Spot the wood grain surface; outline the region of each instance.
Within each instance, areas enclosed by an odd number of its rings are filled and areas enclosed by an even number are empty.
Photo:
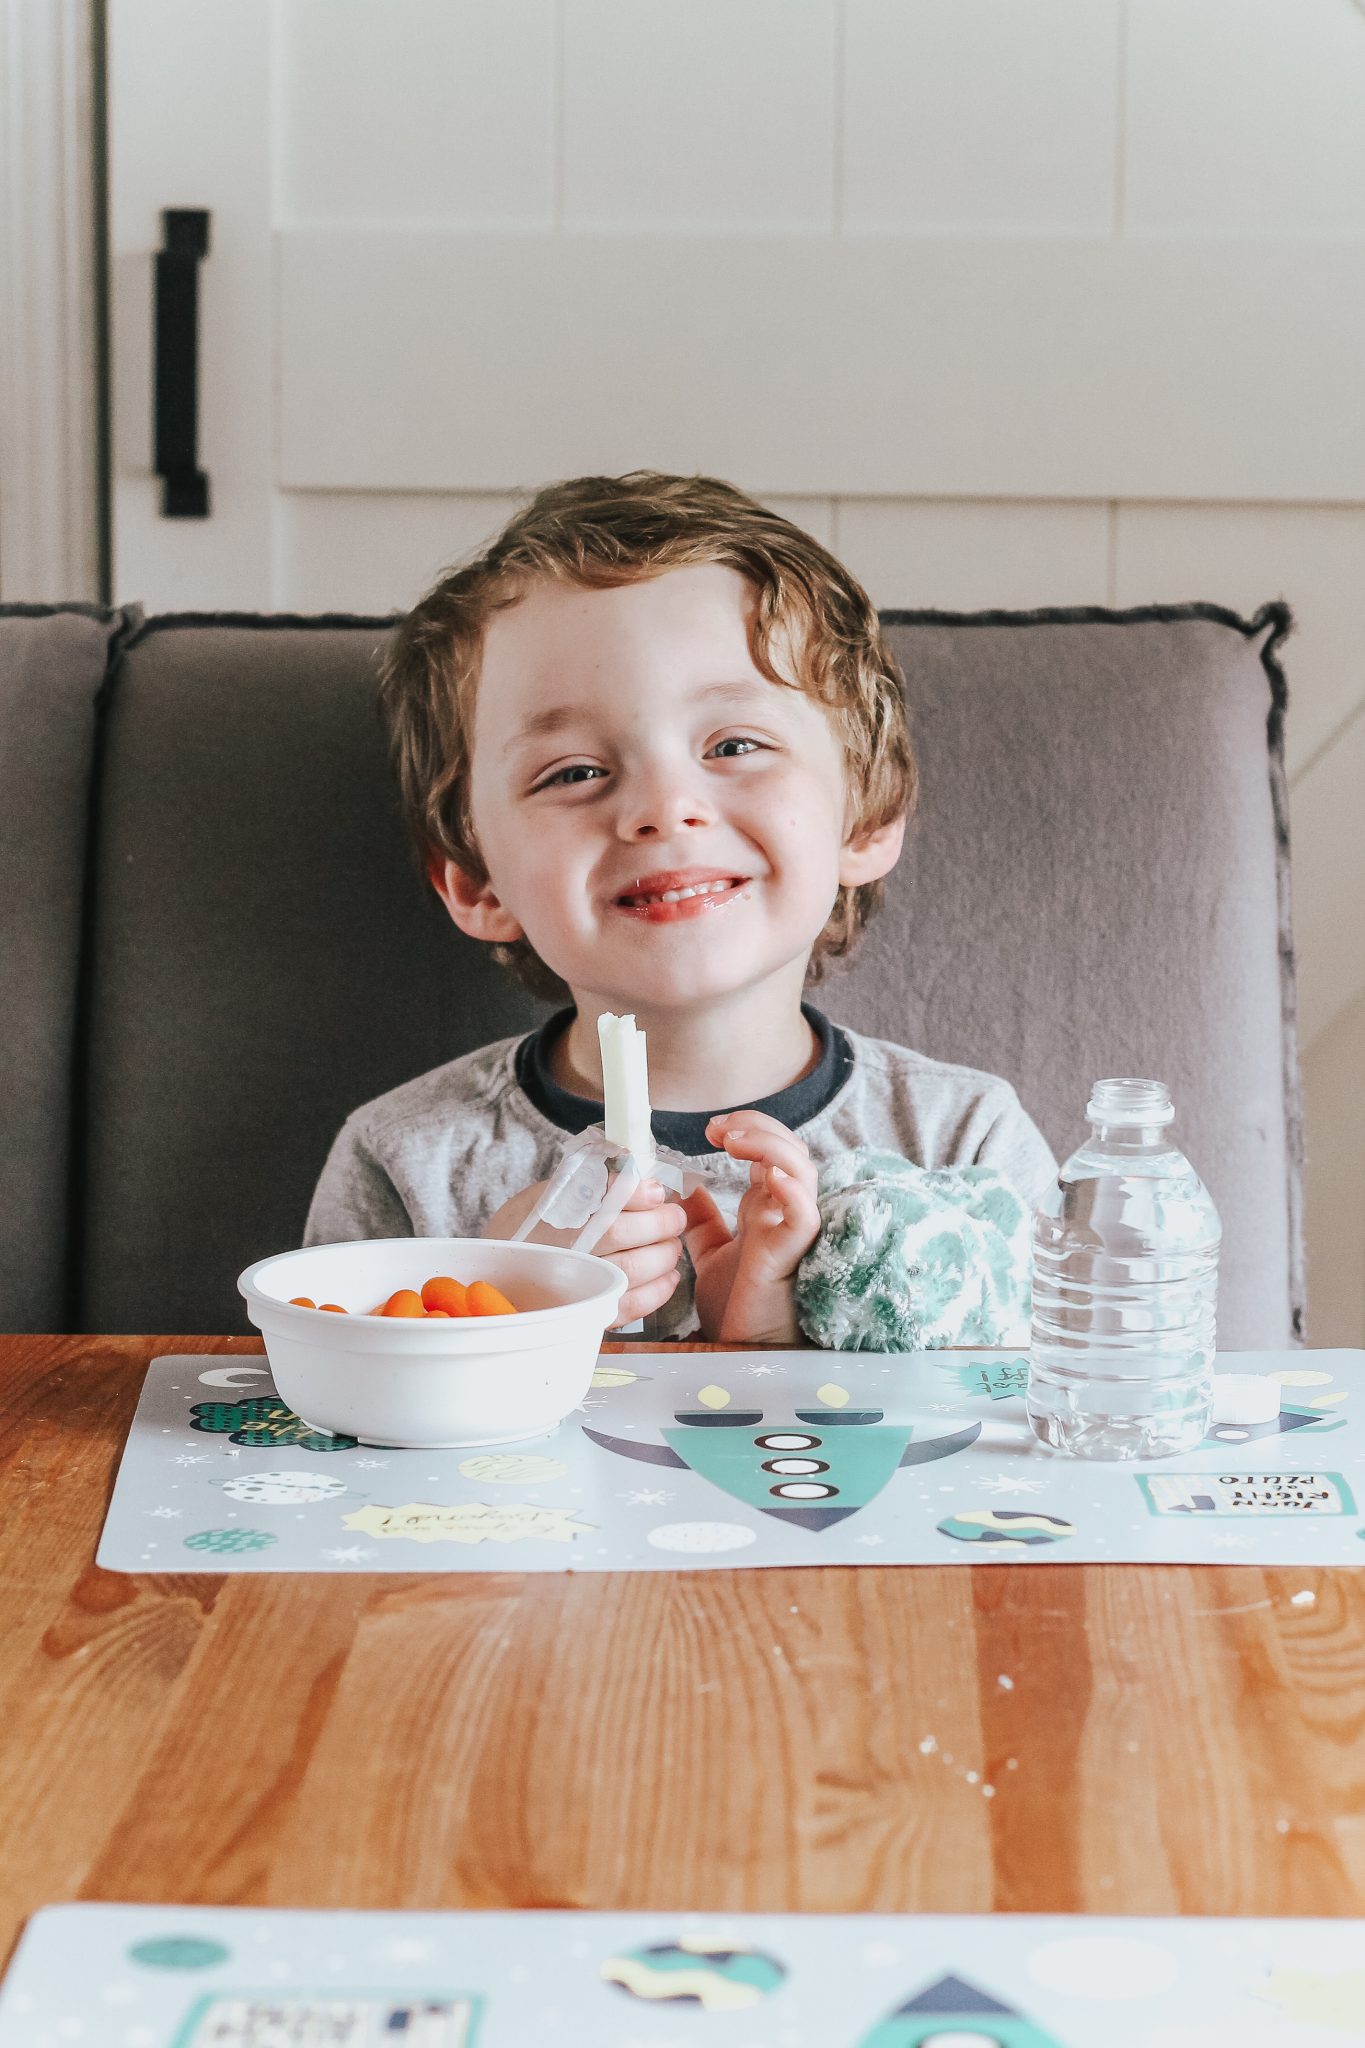
[[[1345,1915],[1365,1913],[1365,1571],[1153,1566],[836,1567],[601,1575],[134,1577],[101,1572],[91,1561],[146,1363],[154,1352],[258,1353],[255,1339],[0,1337],[0,1953],[38,1906],[71,1898],[300,1906]]]

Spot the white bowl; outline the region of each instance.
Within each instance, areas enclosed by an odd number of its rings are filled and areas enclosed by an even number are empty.
[[[403,1238],[318,1246],[261,1259],[241,1274],[238,1283],[251,1321],[261,1330],[277,1391],[290,1408],[315,1427],[385,1447],[462,1447],[522,1441],[551,1431],[581,1402],[589,1388],[603,1333],[613,1320],[627,1281],[620,1268],[595,1256],[542,1245],[464,1238]],[[488,1280],[518,1305],[517,1315],[441,1319],[389,1318],[367,1313],[399,1288],[416,1288],[435,1275]],[[345,1316],[291,1305],[297,1295],[346,1306]]]

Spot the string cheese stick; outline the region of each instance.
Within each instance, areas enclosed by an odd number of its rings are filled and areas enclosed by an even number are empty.
[[[608,1141],[633,1155],[643,1178],[653,1172],[655,1157],[650,1118],[645,1033],[636,1027],[633,1015],[617,1016],[605,1012],[599,1019],[599,1039],[602,1057],[604,1092],[604,1129]]]

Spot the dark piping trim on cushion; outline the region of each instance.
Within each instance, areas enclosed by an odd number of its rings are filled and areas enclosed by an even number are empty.
[[[35,618],[65,615],[77,615],[107,622],[119,617],[119,609],[103,607],[93,603],[75,601],[54,603],[24,602],[14,601],[0,604],[0,618],[7,617]]]
[[[915,625],[986,626],[1070,623],[1123,625],[1147,622],[1177,622],[1205,620],[1229,626],[1246,637],[1253,637],[1269,623],[1283,621],[1279,638],[1290,629],[1291,617],[1288,605],[1280,599],[1263,605],[1249,622],[1228,608],[1210,602],[1194,601],[1171,605],[1153,604],[1124,609],[1089,606],[1042,608],[1031,610],[1000,609],[966,612],[930,609],[918,610],[884,610],[878,614],[883,625]]]
[[[333,630],[343,628],[388,630],[397,626],[405,615],[401,610],[384,616],[326,613],[313,615],[236,612],[190,612],[156,615],[146,618],[136,634],[128,643],[130,649],[161,631],[217,627],[263,630]]]
[[[105,672],[94,698],[91,762],[84,826],[85,836],[72,1047],[65,1290],[66,1329],[74,1333],[84,1332],[86,1227],[86,1190],[90,1145],[90,1059],[94,997],[94,967],[98,904],[98,847],[108,715],[126,649],[142,624],[142,608],[133,605],[97,615],[118,622],[107,649]]]
[[[1289,689],[1277,652],[1293,627],[1292,612],[1283,602],[1264,606],[1257,614],[1250,630],[1267,629],[1259,653],[1271,687],[1271,705],[1267,719],[1270,788],[1278,853],[1276,871],[1281,988],[1283,1061],[1287,1159],[1291,1168],[1287,1187],[1290,1265],[1290,1295],[1293,1335],[1298,1343],[1307,1342],[1307,1313],[1303,1205],[1305,1154],[1297,1001],[1297,989],[1292,917],[1292,866],[1290,856],[1289,796],[1284,747],[1284,723]]]

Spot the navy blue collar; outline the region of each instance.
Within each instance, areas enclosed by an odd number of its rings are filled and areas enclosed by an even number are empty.
[[[822,1111],[842,1087],[853,1065],[853,1051],[846,1034],[812,1006],[802,1003],[802,1012],[819,1039],[819,1058],[810,1072],[787,1088],[759,1101],[723,1108],[751,1108],[767,1114],[794,1131]],[[522,1039],[515,1051],[516,1078],[533,1105],[555,1126],[574,1136],[602,1119],[603,1103],[568,1092],[553,1078],[549,1060],[550,1049],[575,1016],[573,1008],[566,1008],[554,1014],[535,1032]],[[714,1151],[705,1134],[710,1113],[653,1110],[652,1129],[656,1142],[687,1157],[703,1157]]]

